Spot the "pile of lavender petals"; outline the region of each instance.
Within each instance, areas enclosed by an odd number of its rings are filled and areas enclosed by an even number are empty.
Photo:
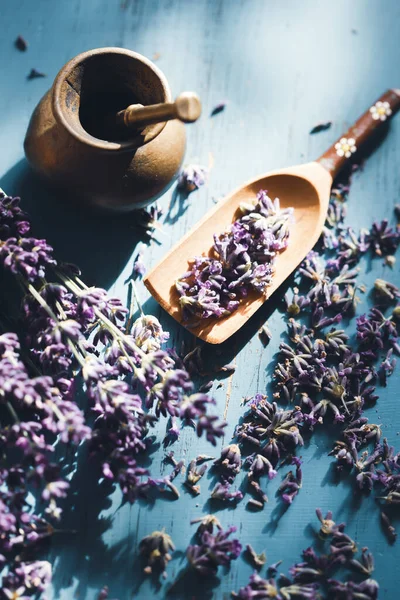
[[[271,200],[265,191],[261,190],[257,195],[257,202],[240,206],[241,217],[232,224],[227,232],[220,235],[214,234],[214,243],[208,257],[202,256],[193,259],[190,270],[183,274],[176,282],[176,288],[180,297],[179,301],[185,320],[193,317],[202,318],[227,316],[237,309],[241,300],[252,290],[265,294],[273,276],[276,255],[288,246],[289,226],[293,213],[293,208],[281,209],[279,199]]]

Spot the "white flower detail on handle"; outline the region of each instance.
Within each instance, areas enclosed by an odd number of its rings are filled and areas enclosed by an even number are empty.
[[[352,138],[341,138],[339,142],[335,144],[335,149],[338,156],[343,157],[350,158],[351,154],[355,153],[357,149],[355,144],[355,140]]]
[[[392,111],[389,102],[385,101],[385,102],[379,101],[369,109],[373,119],[378,120],[385,121],[392,113]]]

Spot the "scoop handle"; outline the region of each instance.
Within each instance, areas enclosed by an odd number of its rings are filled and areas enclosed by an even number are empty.
[[[344,134],[316,161],[328,171],[331,175],[333,179],[349,159],[357,156],[358,151],[361,146],[371,135],[375,131],[381,126],[399,110],[400,106],[400,89],[391,89],[384,93],[355,123],[348,131]]]
[[[191,123],[197,120],[201,113],[201,104],[200,100],[196,94],[192,92],[183,92],[178,96],[174,102],[164,103],[146,106],[140,104],[132,105],[116,114],[117,125],[135,129],[159,122],[178,119],[186,123]]]

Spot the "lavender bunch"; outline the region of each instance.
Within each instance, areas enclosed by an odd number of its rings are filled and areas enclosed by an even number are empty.
[[[265,191],[259,191],[255,204],[244,204],[240,206],[241,217],[234,222],[226,232],[220,235],[214,235],[214,243],[209,257],[202,256],[194,258],[190,269],[176,281],[176,288],[180,297],[179,301],[185,319],[196,318],[220,317],[228,315],[238,308],[240,301],[248,295],[251,290],[265,294],[268,286],[271,282],[274,270],[273,265],[277,254],[287,247],[289,234],[289,225],[293,212],[291,208],[281,209],[278,198],[272,201]]]
[[[76,404],[69,399],[69,381],[61,381],[58,388],[50,376],[31,376],[21,359],[19,341],[15,334],[10,333],[0,335],[0,402],[2,413],[0,432],[1,455],[0,464],[0,570],[7,565],[7,574],[2,577],[2,597],[19,597],[27,591],[32,594],[41,593],[51,579],[51,565],[45,561],[24,562],[21,558],[22,553],[52,535],[55,531],[50,523],[33,512],[32,502],[27,498],[30,492],[38,496],[48,518],[52,520],[59,520],[63,511],[59,501],[66,497],[69,485],[61,475],[59,464],[52,459],[56,443],[77,445],[89,436],[90,430],[85,424],[84,416]]]
[[[25,344],[30,353],[33,368],[41,373],[33,378],[20,360],[18,340],[10,333],[0,339],[0,398],[10,420],[0,430],[4,464],[1,473],[1,490],[0,498],[2,517],[0,550],[10,574],[2,580],[20,593],[24,586],[15,569],[24,563],[15,560],[20,549],[52,534],[54,530],[46,521],[32,514],[26,496],[31,487],[39,489],[48,517],[59,519],[61,514],[60,500],[66,496],[69,484],[60,477],[59,466],[50,461],[55,442],[75,445],[87,439],[90,456],[100,462],[104,479],[118,482],[126,499],[131,502],[147,493],[158,481],[150,478],[147,470],[139,465],[138,455],[146,449],[148,431],[154,422],[163,416],[181,419],[183,424],[195,424],[198,435],[205,435],[213,444],[222,435],[224,424],[207,411],[214,401],[202,392],[196,394],[188,373],[172,351],[161,349],[168,336],[154,317],[142,315],[133,323],[127,310],[118,298],[110,297],[105,290],[88,286],[81,280],[79,271],[71,265],[57,265],[51,248],[45,241],[25,236],[30,226],[19,206],[19,200],[0,193],[0,263],[14,275],[25,293],[23,300],[23,317],[27,334]],[[74,401],[78,373],[82,377],[88,400],[88,410],[85,415]],[[10,467],[7,448],[16,447]],[[55,281],[49,281],[50,273]]]
[[[127,310],[118,298],[111,297],[101,288],[89,287],[82,281],[76,268],[69,266],[56,266],[51,249],[43,240],[36,240],[20,237],[0,241],[0,257],[5,267],[18,276],[27,293],[23,306],[24,315],[29,328],[28,343],[44,372],[63,379],[71,376],[71,368],[81,371],[92,410],[95,416],[94,428],[90,443],[91,454],[101,458],[104,478],[117,481],[128,500],[133,501],[148,490],[149,481],[142,479],[148,472],[137,465],[135,456],[146,447],[144,439],[151,424],[162,416],[179,417],[186,423],[196,422],[198,435],[204,434],[212,444],[222,435],[224,424],[215,416],[208,416],[208,407],[214,403],[206,394],[193,393],[193,384],[187,372],[171,353],[160,348],[167,337],[155,317],[142,315],[127,332],[125,328]],[[50,265],[61,283],[48,283],[44,276]],[[12,200],[3,196],[0,201],[7,206]],[[128,375],[130,382],[124,381]]]

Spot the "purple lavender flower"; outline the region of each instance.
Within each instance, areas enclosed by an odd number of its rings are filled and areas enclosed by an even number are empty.
[[[395,300],[400,297],[400,291],[398,287],[391,283],[379,278],[375,280],[374,286],[374,290],[376,297],[380,300],[384,302],[391,302]]]
[[[248,474],[249,478],[258,478],[264,474],[267,474],[268,479],[272,480],[277,474],[277,471],[273,468],[272,464],[269,459],[264,456],[260,454],[256,454],[249,458],[251,459],[250,465],[250,469]]]
[[[199,459],[195,459],[190,462],[187,471],[185,484],[186,486],[192,494],[197,495],[200,493],[200,487],[201,486],[197,485],[199,481],[204,475],[207,469],[207,465],[204,463],[199,466]]]
[[[328,581],[329,586],[328,593],[337,600],[348,600],[354,598],[358,598],[364,600],[376,600],[378,597],[379,585],[374,579],[368,579],[360,583],[356,583],[352,581],[344,582],[332,579],[328,580]]]
[[[211,493],[211,499],[218,500],[226,502],[229,501],[239,501],[243,499],[243,493],[239,490],[235,491],[231,491],[231,487],[229,483],[217,483],[212,492]]]
[[[265,552],[258,554],[256,552],[250,544],[246,545],[246,552],[251,562],[256,569],[260,569],[266,562],[266,557]]]
[[[206,167],[199,165],[191,164],[185,166],[182,170],[178,178],[178,187],[189,193],[199,188],[205,184],[207,179],[208,171]]]
[[[220,469],[222,476],[223,480],[230,483],[235,479],[236,475],[240,472],[242,463],[241,458],[241,454],[239,446],[236,444],[231,444],[221,450],[221,456],[213,464]]]
[[[236,560],[240,555],[242,548],[240,542],[236,539],[229,539],[231,534],[236,532],[236,527],[231,526],[226,531],[218,530],[215,534],[206,530],[202,533],[200,544],[190,545],[187,550],[187,558],[190,566],[202,575],[207,576],[216,575],[219,566],[229,566],[232,560]]]
[[[373,223],[373,224],[369,233],[369,241],[374,252],[379,256],[385,256],[394,254],[400,242],[400,232],[397,227],[395,230],[388,226],[388,222],[385,218],[381,223]]]
[[[248,585],[240,589],[238,593],[233,593],[233,596],[242,600],[252,600],[258,598],[262,599],[275,598],[279,598],[279,589],[274,579],[264,579],[255,571],[250,577]]]
[[[6,240],[12,237],[14,238],[20,235],[24,236],[30,231],[30,225],[27,220],[27,216],[20,207],[20,198],[16,197],[15,198],[5,195],[4,192],[0,191],[0,240]]]
[[[32,238],[9,238],[5,241],[0,243],[0,259],[6,269],[17,275],[22,275],[29,282],[33,282],[45,276],[47,266],[56,264],[52,254],[52,248],[43,240]]]
[[[163,577],[166,577],[166,568],[172,557],[175,547],[170,536],[163,531],[155,531],[141,540],[139,544],[139,551],[145,564],[144,572],[149,575],[155,572],[162,572]]]
[[[135,280],[144,276],[146,272],[146,267],[143,261],[143,253],[141,250],[136,256],[133,264],[132,273],[132,278]]]
[[[299,492],[302,485],[302,478],[301,461],[296,460],[296,456],[292,461],[296,466],[296,470],[295,474],[291,471],[288,472],[278,489],[279,492],[283,492],[281,496],[283,501],[287,504],[291,504],[296,496]]]

